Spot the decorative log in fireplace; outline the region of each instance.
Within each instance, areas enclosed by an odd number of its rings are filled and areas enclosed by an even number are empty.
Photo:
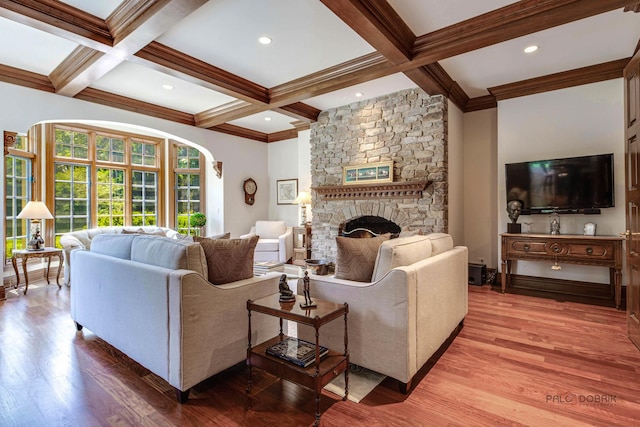
[[[431,181],[408,181],[404,182],[369,184],[346,185],[338,186],[323,186],[311,187],[315,191],[321,196],[327,199],[342,200],[365,199],[388,198],[422,198],[422,193],[431,183]]]

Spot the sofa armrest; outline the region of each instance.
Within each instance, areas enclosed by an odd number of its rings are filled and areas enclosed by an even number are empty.
[[[278,237],[279,243],[279,262],[286,262],[293,257],[293,227],[287,227],[286,232]]]
[[[207,378],[246,359],[248,342],[248,313],[246,307],[247,299],[255,300],[278,292],[281,273],[272,273],[222,285],[214,285],[205,280],[200,274],[187,270],[177,270],[170,273],[169,284],[169,316],[170,356],[169,383],[183,390],[187,389]],[[277,317],[252,312],[251,321],[252,346],[258,344],[277,335],[279,330]]]
[[[63,248],[64,264],[63,280],[65,285],[69,285],[70,281],[71,251],[75,249],[87,249],[85,245],[76,237],[72,235],[67,233],[62,235],[60,239],[60,243]]]
[[[415,358],[416,340],[416,270],[399,267],[390,271],[377,282],[368,283],[337,279],[333,276],[310,275],[310,294],[312,299],[316,298],[341,304],[345,302],[349,304],[348,325],[348,343],[351,362],[368,368],[405,382],[413,375],[416,364]],[[320,328],[320,344],[341,352],[344,348],[344,326],[342,322],[334,321]],[[315,341],[315,333],[312,328],[298,326],[299,335],[304,339]],[[297,294],[304,293],[300,282],[297,287]]]
[[[239,238],[244,239],[250,238],[256,235],[255,228],[255,226],[252,226],[249,233],[245,234],[239,236]]]

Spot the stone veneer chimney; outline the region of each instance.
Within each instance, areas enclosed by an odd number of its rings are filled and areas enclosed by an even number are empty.
[[[335,262],[337,251],[335,241],[340,225],[351,219],[365,215],[379,216],[394,222],[401,227],[402,232],[420,230],[423,234],[447,231],[448,190],[447,169],[447,99],[442,95],[430,96],[420,89],[412,89],[362,101],[322,112],[311,128],[311,169],[312,187],[342,186],[342,167],[393,160],[394,164],[394,182],[430,181],[420,196],[394,197],[393,193],[381,196],[366,194],[345,199],[331,199],[314,190],[312,206],[312,258],[325,259]]]

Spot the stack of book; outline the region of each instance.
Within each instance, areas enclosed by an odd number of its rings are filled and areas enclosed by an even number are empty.
[[[307,367],[315,363],[316,351],[316,345],[310,342],[296,338],[290,337],[266,349],[266,353],[295,364],[302,367]],[[328,348],[319,346],[320,358],[322,358],[328,354]]]
[[[254,263],[253,267],[254,275],[262,275],[271,272],[284,272],[284,263],[275,261],[265,261],[259,262]]]

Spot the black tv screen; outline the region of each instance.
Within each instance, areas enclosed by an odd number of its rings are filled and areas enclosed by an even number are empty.
[[[598,209],[615,206],[614,191],[614,161],[613,154],[603,154],[590,156],[512,163],[505,165],[507,201],[520,200],[523,205],[522,214],[550,213],[555,211],[561,213],[599,213]]]

